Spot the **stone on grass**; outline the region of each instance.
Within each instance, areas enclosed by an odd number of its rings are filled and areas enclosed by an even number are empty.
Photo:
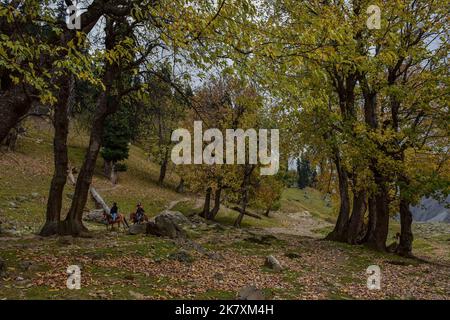
[[[251,285],[252,286],[247,286],[241,289],[238,294],[238,300],[266,300],[266,298],[264,292],[256,287]]]
[[[130,235],[144,234],[146,231],[147,225],[145,224],[132,224],[134,225],[130,225],[130,227],[128,231]]]
[[[278,272],[283,270],[283,268],[279,261],[272,255],[270,255],[266,257],[265,262],[265,266],[269,268],[274,271],[276,271]]]
[[[179,225],[180,215],[168,214],[168,212],[163,212],[163,213],[155,217],[154,221],[150,221],[147,223],[146,232],[148,234],[156,235],[157,236],[168,237],[172,239],[181,238],[186,238],[187,236],[185,231]]]
[[[185,263],[191,263],[195,260],[194,259],[190,253],[185,250],[182,249],[178,251],[173,253],[168,256],[169,259],[174,260]]]

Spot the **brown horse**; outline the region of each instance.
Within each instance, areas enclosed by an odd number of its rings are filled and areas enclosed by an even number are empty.
[[[118,229],[120,229],[121,223],[124,229],[126,228],[124,227],[129,227],[129,226],[123,214],[118,213],[115,220],[113,222],[112,217],[110,214],[105,213],[103,214],[105,221],[106,219],[106,227],[108,231],[108,226],[111,226],[111,230],[113,230],[114,226],[114,224],[117,224],[118,225]]]
[[[134,224],[138,223],[137,219],[136,214],[137,213],[134,212],[130,213],[130,221]],[[148,222],[149,220],[148,218],[144,213],[143,216],[141,223],[142,221],[144,222]]]

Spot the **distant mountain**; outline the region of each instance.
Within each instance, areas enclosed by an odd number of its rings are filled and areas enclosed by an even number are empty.
[[[413,216],[413,221],[428,222],[443,222],[450,223],[450,209],[445,207],[450,204],[450,194],[442,203],[432,198],[423,198],[418,205],[411,207],[411,211]]]

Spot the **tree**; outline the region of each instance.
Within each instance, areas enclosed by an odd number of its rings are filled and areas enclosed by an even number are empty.
[[[103,145],[100,153],[104,161],[104,172],[105,176],[109,177],[114,184],[116,182],[115,171],[115,164],[128,158],[129,152],[129,144],[132,137],[132,130],[130,127],[130,116],[129,111],[126,106],[122,106],[117,113],[108,116],[106,122],[103,139]]]
[[[303,189],[307,187],[311,187],[314,181],[315,177],[315,170],[311,169],[310,163],[309,160],[302,156],[302,157],[298,158],[297,161],[298,188]]]

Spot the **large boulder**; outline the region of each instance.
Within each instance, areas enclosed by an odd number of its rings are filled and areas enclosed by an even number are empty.
[[[155,217],[154,221],[148,221],[146,229],[146,233],[158,236],[167,237],[174,239],[179,238],[186,238],[186,234],[184,230],[180,227],[179,223],[180,220],[178,215],[170,214],[167,212],[163,212],[163,213]]]
[[[83,219],[85,221],[94,222],[104,224],[106,224],[106,222],[103,215],[104,213],[103,209],[95,209],[97,210],[93,210],[86,214]]]
[[[272,255],[270,255],[266,257],[265,262],[265,266],[273,270],[274,271],[278,272],[283,270],[283,268],[279,261]]]
[[[146,233],[147,225],[145,224],[132,224],[134,225],[130,225],[128,233],[132,235],[142,234]]]
[[[191,224],[189,219],[183,214],[181,212],[175,211],[165,210],[161,212],[155,219],[155,221],[157,217],[161,217],[161,218],[170,220],[176,224],[180,225],[187,224]]]

